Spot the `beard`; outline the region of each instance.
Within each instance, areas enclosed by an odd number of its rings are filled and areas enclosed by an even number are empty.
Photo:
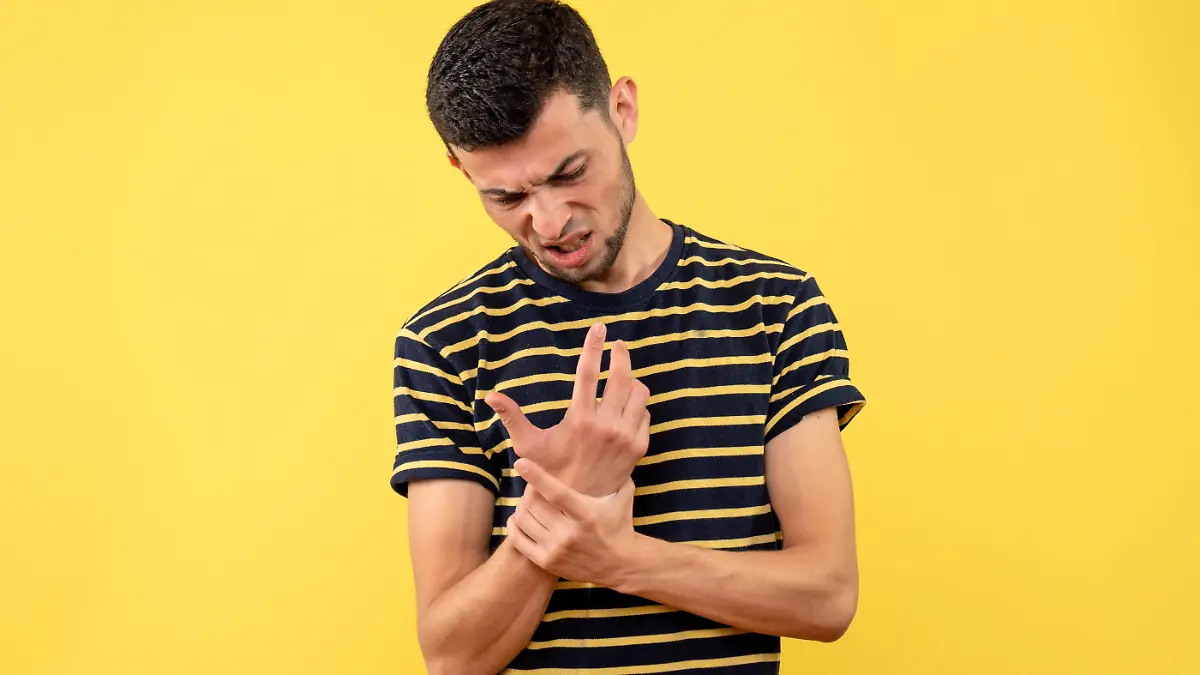
[[[621,191],[618,202],[618,228],[601,243],[602,248],[595,253],[598,263],[577,269],[564,269],[542,258],[525,248],[526,255],[532,258],[550,275],[561,280],[577,285],[604,277],[615,262],[623,246],[632,214],[636,197],[636,187],[632,167],[625,146],[621,144],[622,166],[622,180]]]

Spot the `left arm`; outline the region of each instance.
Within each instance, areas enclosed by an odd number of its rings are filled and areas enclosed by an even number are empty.
[[[782,525],[783,550],[732,552],[711,550],[654,539],[634,532],[632,525],[632,485],[609,497],[591,498],[568,489],[534,464],[524,464],[519,468],[539,497],[522,501],[508,529],[518,549],[538,565],[572,580],[589,581],[664,604],[743,630],[809,640],[834,641],[846,631],[856,611],[858,588],[852,492],[848,465],[841,442],[836,408],[811,413],[766,444],[766,479],[773,509]]]

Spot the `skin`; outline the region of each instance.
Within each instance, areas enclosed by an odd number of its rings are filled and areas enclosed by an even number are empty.
[[[594,401],[604,338],[601,328],[589,334],[577,370],[577,390],[562,423],[546,430],[532,426],[511,399],[496,393],[486,399],[508,430],[521,473],[530,484],[509,524],[509,537],[488,556],[495,497],[478,483],[458,480],[419,480],[409,487],[409,533],[418,609],[418,635],[431,675],[485,674],[498,672],[526,646],[537,628],[558,578],[595,583],[701,615],[740,629],[812,640],[832,641],[844,633],[856,610],[858,586],[851,485],[834,410],[813,413],[766,445],[766,481],[785,541],[781,551],[723,552],[654,540],[633,531],[631,471],[645,452],[649,434],[645,387],[631,377],[625,345],[614,345],[605,400]],[[451,146],[449,162],[471,182],[489,216],[549,274],[594,292],[619,293],[650,277],[668,253],[672,230],[653,214],[634,184],[626,149],[636,136],[638,124],[637,87],[624,77],[611,88],[607,118],[601,111],[580,109],[576,98],[562,91],[550,95],[529,134],[510,144],[468,152]],[[593,253],[582,268],[558,269],[546,248],[584,234],[592,237]]]

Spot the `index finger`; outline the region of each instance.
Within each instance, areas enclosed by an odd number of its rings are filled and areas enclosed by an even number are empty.
[[[584,496],[564,484],[533,461],[521,457],[515,464],[514,468],[525,481],[536,490],[538,495],[548,502],[556,506],[569,516],[576,518],[581,517],[585,509],[585,500]]]
[[[571,403],[571,407],[580,410],[584,409],[588,410],[593,409],[596,405],[597,392],[606,332],[606,327],[602,322],[593,325],[587,334],[578,362]]]

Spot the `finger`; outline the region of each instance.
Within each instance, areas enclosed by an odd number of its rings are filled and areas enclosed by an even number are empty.
[[[533,486],[545,500],[556,506],[569,516],[576,518],[582,518],[586,511],[586,498],[581,494],[570,488],[532,461],[522,457],[513,465],[517,472],[528,484]]]
[[[587,335],[578,361],[571,406],[575,410],[590,410],[594,409],[606,333],[606,326],[602,323],[597,323],[592,326]]]
[[[612,347],[610,354],[610,363],[609,374],[600,408],[602,414],[609,415],[614,419],[620,418],[629,398],[633,380],[631,373],[631,365],[628,347],[623,341],[618,341]]]
[[[547,538],[549,534],[548,528],[533,515],[530,510],[519,504],[518,508],[509,519],[510,531],[512,526],[518,528],[536,542],[544,542]]]
[[[639,448],[648,448],[650,435],[651,417],[649,411],[643,410],[642,416],[636,437],[636,441]]]
[[[495,411],[513,443],[514,449],[519,448],[526,439],[537,429],[525,416],[521,411],[519,405],[506,395],[498,392],[491,392],[484,399],[485,403]]]
[[[633,379],[631,385],[631,390],[622,415],[623,420],[629,425],[640,424],[643,416],[646,412],[646,408],[650,395],[649,389],[639,380]]]
[[[544,498],[531,486],[526,486],[525,495],[518,504],[518,509],[523,509],[528,516],[536,519],[540,525],[548,530],[552,530],[559,526],[566,517],[561,509]]]
[[[510,517],[506,523],[508,533],[507,538],[521,554],[531,561],[540,566],[539,561],[544,559],[542,550],[538,543],[522,530],[513,517]]]

